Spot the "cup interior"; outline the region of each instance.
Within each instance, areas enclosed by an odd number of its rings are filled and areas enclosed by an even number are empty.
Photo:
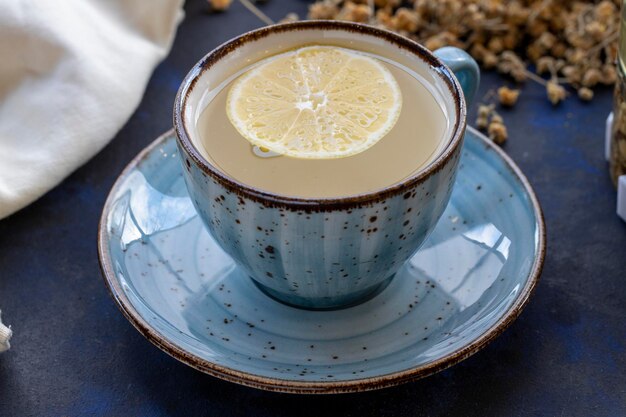
[[[387,31],[352,23],[328,21],[306,21],[272,26],[242,35],[220,46],[205,56],[190,72],[181,85],[175,106],[175,123],[179,119],[192,147],[199,156],[199,163],[226,177],[233,183],[238,183],[212,164],[201,143],[197,125],[198,119],[211,100],[229,83],[262,59],[308,44],[331,45],[363,51],[395,62],[409,68],[419,76],[424,86],[428,88],[448,118],[444,139],[428,164],[402,182],[406,182],[422,174],[442,159],[445,153],[458,138],[465,124],[465,105],[461,88],[449,69],[429,51],[416,43]]]

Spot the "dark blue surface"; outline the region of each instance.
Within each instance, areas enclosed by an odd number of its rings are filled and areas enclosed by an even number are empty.
[[[548,251],[543,276],[534,298],[518,320],[487,348],[459,365],[426,379],[387,390],[357,394],[317,397],[269,393],[239,386],[204,375],[175,361],[145,340],[123,317],[109,297],[100,276],[96,252],[97,224],[105,197],[117,175],[136,153],[171,126],[171,108],[176,90],[188,68],[214,46],[246,30],[261,26],[258,20],[237,4],[223,15],[206,15],[205,0],[188,1],[186,18],[179,29],[173,51],[154,73],[139,109],[104,151],[33,205],[0,222],[0,303],[5,321],[14,325],[13,350],[0,356],[0,416],[236,416],[329,415],[358,416],[626,416],[626,224],[615,216],[615,196],[603,157],[604,120],[611,107],[611,91],[602,89],[590,105],[573,98],[554,110],[547,101],[542,87],[528,84],[515,111],[502,112],[510,131],[510,140],[504,148],[527,174],[543,205],[548,229]],[[276,20],[290,10],[305,11],[305,1],[271,0],[262,8]],[[486,73],[479,97],[504,82],[498,75]]]

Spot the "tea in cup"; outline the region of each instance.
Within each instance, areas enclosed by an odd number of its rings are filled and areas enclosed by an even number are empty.
[[[477,64],[464,51],[447,47],[433,54],[414,42],[393,33],[363,25],[331,21],[305,21],[262,28],[229,41],[208,54],[188,73],[175,100],[174,121],[186,185],[200,217],[214,238],[265,293],[285,303],[304,308],[319,309],[341,308],[361,302],[381,291],[430,234],[449,201],[461,152],[467,112],[461,83],[469,97],[475,93],[479,77]]]

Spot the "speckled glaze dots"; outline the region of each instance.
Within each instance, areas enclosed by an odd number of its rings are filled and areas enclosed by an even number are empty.
[[[241,36],[212,51],[195,66],[183,81],[174,106],[174,122],[185,181],[193,204],[212,236],[265,293],[288,304],[311,309],[329,309],[348,306],[367,299],[381,291],[407,259],[420,247],[434,227],[448,204],[461,154],[466,121],[466,108],[461,85],[446,65],[430,52],[413,42],[391,33],[366,26],[339,22],[298,22],[264,28]],[[321,39],[322,31],[324,42],[331,44],[347,43],[353,49],[361,48],[396,61],[411,68],[441,93],[450,124],[443,148],[431,164],[403,181],[378,191],[346,198],[318,199],[293,198],[270,193],[241,183],[212,166],[195,147],[192,137],[197,134],[195,119],[208,100],[206,93],[210,87],[269,52],[274,53]],[[473,94],[478,82],[477,65],[461,50],[447,48],[439,53],[460,77],[466,90]]]

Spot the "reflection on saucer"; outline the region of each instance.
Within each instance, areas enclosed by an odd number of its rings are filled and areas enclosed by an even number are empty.
[[[103,215],[99,249],[107,284],[133,323],[154,343],[182,361],[214,375],[251,385],[289,391],[304,389],[350,391],[376,388],[433,372],[458,361],[482,347],[483,342],[504,329],[503,319],[514,317],[536,283],[544,252],[543,229],[535,199],[508,161],[469,128],[458,175],[449,206],[427,242],[398,272],[389,286],[370,301],[342,310],[317,312],[295,309],[266,297],[231,259],[225,254],[201,224],[186,193],[172,134],[150,147],[114,186]]]
[[[420,270],[422,274],[438,282],[444,291],[452,297],[459,306],[463,309],[474,304],[492,284],[496,281],[508,258],[511,240],[490,223],[474,226],[463,232],[443,237],[442,241],[433,242],[430,246],[418,252],[409,262],[412,267]],[[453,256],[455,262],[445,262]],[[441,254],[447,259],[440,259]],[[448,209],[453,211],[453,206]]]

